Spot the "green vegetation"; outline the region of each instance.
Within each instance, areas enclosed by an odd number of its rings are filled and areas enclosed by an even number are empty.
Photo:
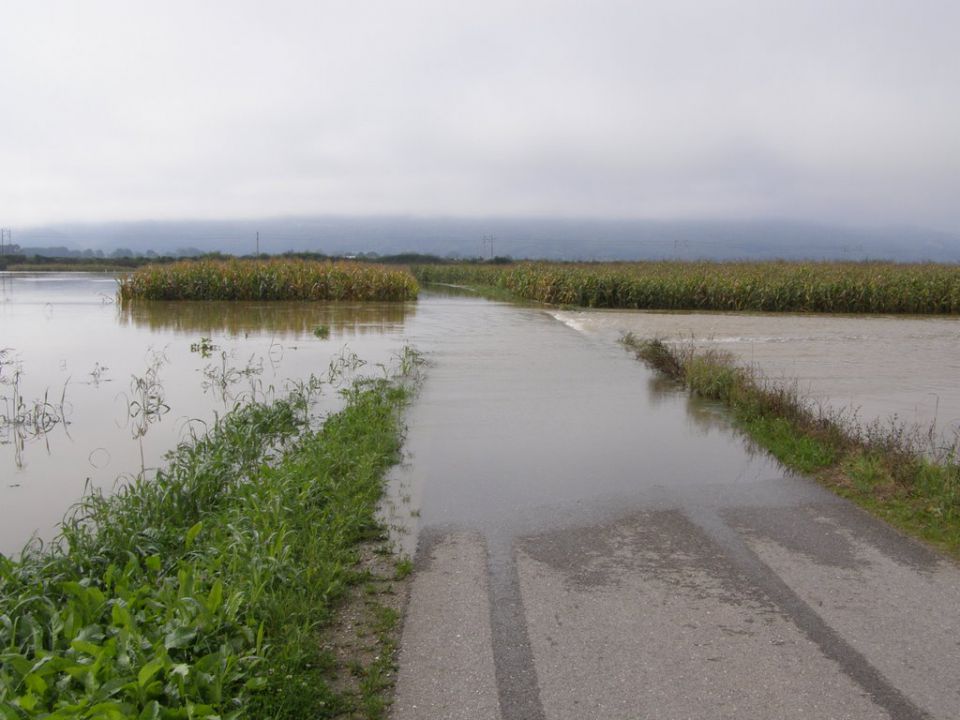
[[[213,352],[220,350],[220,347],[212,342],[211,338],[207,337],[201,337],[199,341],[191,344],[190,349],[191,352],[200,354],[202,358],[207,358],[211,356]]]
[[[690,346],[670,346],[660,340],[644,340],[628,334],[621,341],[647,364],[682,383],[692,393],[725,403],[732,411],[735,421],[752,439],[788,467],[815,476],[818,480],[898,527],[960,557],[960,461],[956,447],[937,448],[926,438],[910,433],[901,427],[875,424],[862,428],[813,408],[792,389],[768,381],[750,369],[737,364],[731,355],[714,351],[699,351]]]
[[[118,292],[122,302],[133,299],[162,300],[320,300],[400,301],[415,299],[418,292],[417,282],[410,273],[402,269],[392,269],[377,265],[346,262],[320,262],[292,259],[267,260],[189,261],[143,267],[121,279]]]
[[[960,313],[960,267],[953,265],[921,264],[814,262],[685,262],[675,261],[597,264],[547,263],[427,265],[413,266],[412,271],[422,283],[443,283],[496,288],[520,298],[556,305],[609,308],[745,311],[885,313]]]
[[[408,576],[412,573],[414,568],[412,560],[408,558],[403,558],[396,564],[396,575],[397,579],[402,579]]]
[[[355,683],[342,683],[334,672],[338,663],[322,636],[350,589],[374,580],[356,567],[362,543],[382,537],[374,515],[388,466],[396,462],[401,439],[400,411],[411,392],[405,383],[384,380],[362,380],[346,391],[347,406],[314,431],[306,423],[309,384],[286,400],[245,405],[222,417],[205,436],[179,445],[155,479],[138,478],[109,496],[90,492],[63,525],[61,537],[49,548],[28,548],[18,561],[0,556],[0,718],[172,719],[227,718],[382,717],[393,660],[389,636],[396,612],[374,603],[369,632],[379,639],[379,650],[355,665]],[[411,372],[416,360],[409,352],[401,358],[400,375]]]

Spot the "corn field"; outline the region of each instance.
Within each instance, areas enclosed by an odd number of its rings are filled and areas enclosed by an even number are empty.
[[[604,308],[793,312],[945,314],[960,313],[960,265],[922,264],[815,262],[672,262],[602,263],[598,264],[551,263],[429,265],[412,267],[415,276],[422,282],[494,287],[522,298],[550,304]]]
[[[121,279],[118,292],[121,302],[133,299],[162,300],[232,300],[399,301],[416,299],[419,287],[409,271],[368,264],[343,262],[322,262],[286,259],[261,261],[200,261],[146,266]]]

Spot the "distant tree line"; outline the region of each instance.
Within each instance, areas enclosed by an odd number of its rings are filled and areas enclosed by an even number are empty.
[[[165,264],[180,260],[222,260],[238,258],[244,260],[264,259],[272,257],[280,257],[319,261],[334,261],[345,260],[393,265],[431,264],[440,265],[455,263],[462,264],[509,264],[514,260],[507,256],[498,256],[491,259],[475,258],[447,257],[413,252],[388,255],[380,255],[374,252],[330,255],[321,252],[303,251],[290,251],[278,254],[268,254],[236,256],[219,252],[203,252],[195,248],[182,248],[168,254],[160,254],[152,250],[137,252],[127,248],[117,248],[108,252],[101,250],[75,250],[65,247],[22,247],[15,244],[4,247],[4,254],[0,255],[0,270],[24,268],[33,269],[73,269],[82,270],[88,268],[107,269],[111,268],[124,269],[135,268],[149,264]]]

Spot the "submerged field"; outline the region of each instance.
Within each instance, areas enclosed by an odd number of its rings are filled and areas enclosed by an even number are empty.
[[[417,298],[418,286],[413,276],[405,270],[369,264],[344,262],[324,262],[284,258],[265,260],[193,261],[143,267],[121,279],[118,293],[122,302],[134,299],[157,300],[199,300],[390,301],[411,300]]]
[[[385,470],[396,461],[401,439],[400,411],[410,392],[400,383],[381,379],[359,382],[347,391],[347,406],[314,431],[306,426],[307,399],[302,390],[274,403],[250,402],[222,418],[206,435],[181,444],[154,479],[138,478],[111,495],[89,494],[63,526],[61,539],[48,548],[29,551],[18,561],[0,557],[0,717],[103,718],[319,718],[362,712],[365,717],[380,717],[392,659],[387,634],[396,617],[394,610],[373,608],[370,631],[381,650],[346,670],[323,645],[323,630],[336,615],[338,602],[353,583],[366,582],[368,603],[375,601],[376,579],[355,571],[359,543],[381,536],[374,514],[382,493]],[[414,359],[408,353],[399,369],[409,370]],[[338,680],[338,668],[350,681]]]
[[[601,264],[549,263],[424,265],[412,268],[417,279],[426,283],[445,283],[494,288],[520,298],[549,304],[599,308],[797,312],[946,314],[960,312],[960,267],[953,265],[926,264],[803,262],[638,262]]]

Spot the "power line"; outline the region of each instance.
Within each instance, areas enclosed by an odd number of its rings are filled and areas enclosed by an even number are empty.
[[[494,256],[494,242],[497,236],[493,235],[485,235],[482,239],[482,243],[484,248],[489,245],[490,258],[492,259]]]

